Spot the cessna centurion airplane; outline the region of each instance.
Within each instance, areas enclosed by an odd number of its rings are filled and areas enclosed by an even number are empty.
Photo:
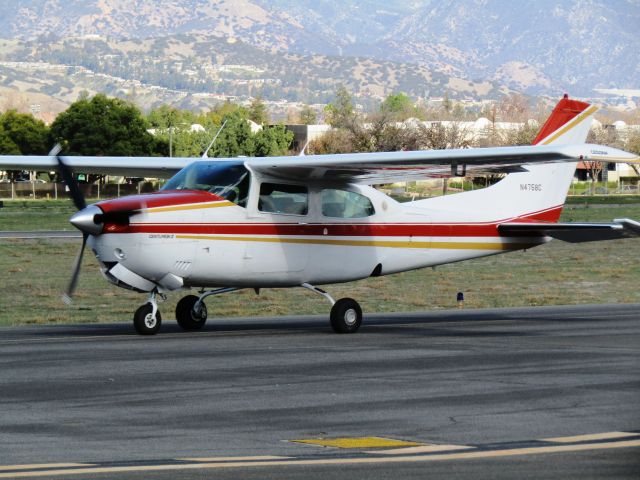
[[[148,293],[148,299],[134,314],[133,324],[139,334],[156,334],[162,322],[156,299],[172,291],[197,288],[200,294],[184,296],[177,305],[176,318],[183,330],[201,329],[207,318],[206,297],[246,288],[303,287],[321,295],[331,303],[330,323],[335,333],[355,333],[362,323],[362,310],[356,301],[347,297],[336,301],[317,285],[351,281],[528,248],[546,243],[553,238],[574,242],[609,239],[640,235],[640,223],[625,218],[609,224],[557,224],[578,161],[638,162],[637,156],[610,147],[584,144],[596,108],[564,96],[535,139],[534,146],[356,154],[230,159],[75,157],[58,158],[56,151],[49,157],[0,157],[0,169],[51,170],[57,162],[79,210],[69,221],[83,232],[83,242],[67,294],[73,295],[85,244],[91,247],[106,279],[120,287]],[[508,175],[489,188],[400,204],[370,185],[428,178],[437,178],[502,171]],[[133,176],[173,176],[159,192],[102,201],[87,207],[70,171],[74,170]]]

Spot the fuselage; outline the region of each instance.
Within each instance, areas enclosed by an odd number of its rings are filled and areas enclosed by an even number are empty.
[[[263,177],[249,173],[235,190],[222,191],[214,186],[210,190],[170,187],[151,195],[129,197],[99,203],[98,207],[106,212],[102,234],[90,238],[89,243],[100,262],[104,273],[113,282],[140,290],[172,290],[184,287],[288,287],[309,283],[314,285],[343,282],[443,264],[535,246],[548,241],[543,237],[503,237],[496,226],[505,221],[558,215],[556,211],[538,212],[511,218],[490,218],[489,212],[482,221],[469,221],[468,211],[444,211],[440,208],[430,208],[429,201],[400,203],[372,187],[352,184],[331,185],[308,181],[295,182]],[[126,222],[119,221],[117,212],[132,212]]]

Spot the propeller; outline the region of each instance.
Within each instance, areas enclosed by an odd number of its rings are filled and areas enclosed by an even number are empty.
[[[83,233],[83,237],[81,247],[75,260],[74,266],[71,278],[67,287],[65,291],[62,296],[63,302],[69,305],[73,302],[72,298],[74,294],[76,289],[82,262],[84,252],[88,236],[88,233]]]
[[[49,154],[50,157],[55,156],[61,176],[68,189],[74,204],[79,211],[86,209],[86,202],[84,196],[81,191],[79,185],[73,177],[71,167],[67,166],[59,155],[61,148],[59,142],[53,148]],[[71,304],[73,295],[76,289],[81,267],[82,259],[89,234],[83,231],[83,237],[81,247],[75,260],[70,281],[61,299],[67,304]]]
[[[49,154],[51,156],[55,156],[62,179],[69,189],[69,192],[74,204],[78,210],[83,210],[86,206],[86,202],[78,184],[73,177],[72,171],[70,167],[64,163],[59,155],[61,148],[59,143],[54,146],[54,147]]]

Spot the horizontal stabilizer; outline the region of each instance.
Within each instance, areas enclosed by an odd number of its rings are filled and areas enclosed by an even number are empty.
[[[628,219],[616,219],[611,223],[505,223],[498,226],[499,233],[504,236],[546,236],[573,243],[607,240],[635,237],[640,236],[640,222]]]

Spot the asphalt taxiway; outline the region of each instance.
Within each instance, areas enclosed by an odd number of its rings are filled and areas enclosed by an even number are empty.
[[[354,335],[331,334],[324,316],[211,320],[202,332],[182,333],[173,322],[166,321],[160,334],[153,337],[136,336],[130,324],[16,327],[0,329],[0,478],[301,478],[442,478],[515,478],[639,478],[640,453],[640,305],[579,306],[367,315],[361,331]]]
[[[35,231],[0,231],[0,239],[73,239],[82,238],[82,234],[77,230],[37,230]]]

